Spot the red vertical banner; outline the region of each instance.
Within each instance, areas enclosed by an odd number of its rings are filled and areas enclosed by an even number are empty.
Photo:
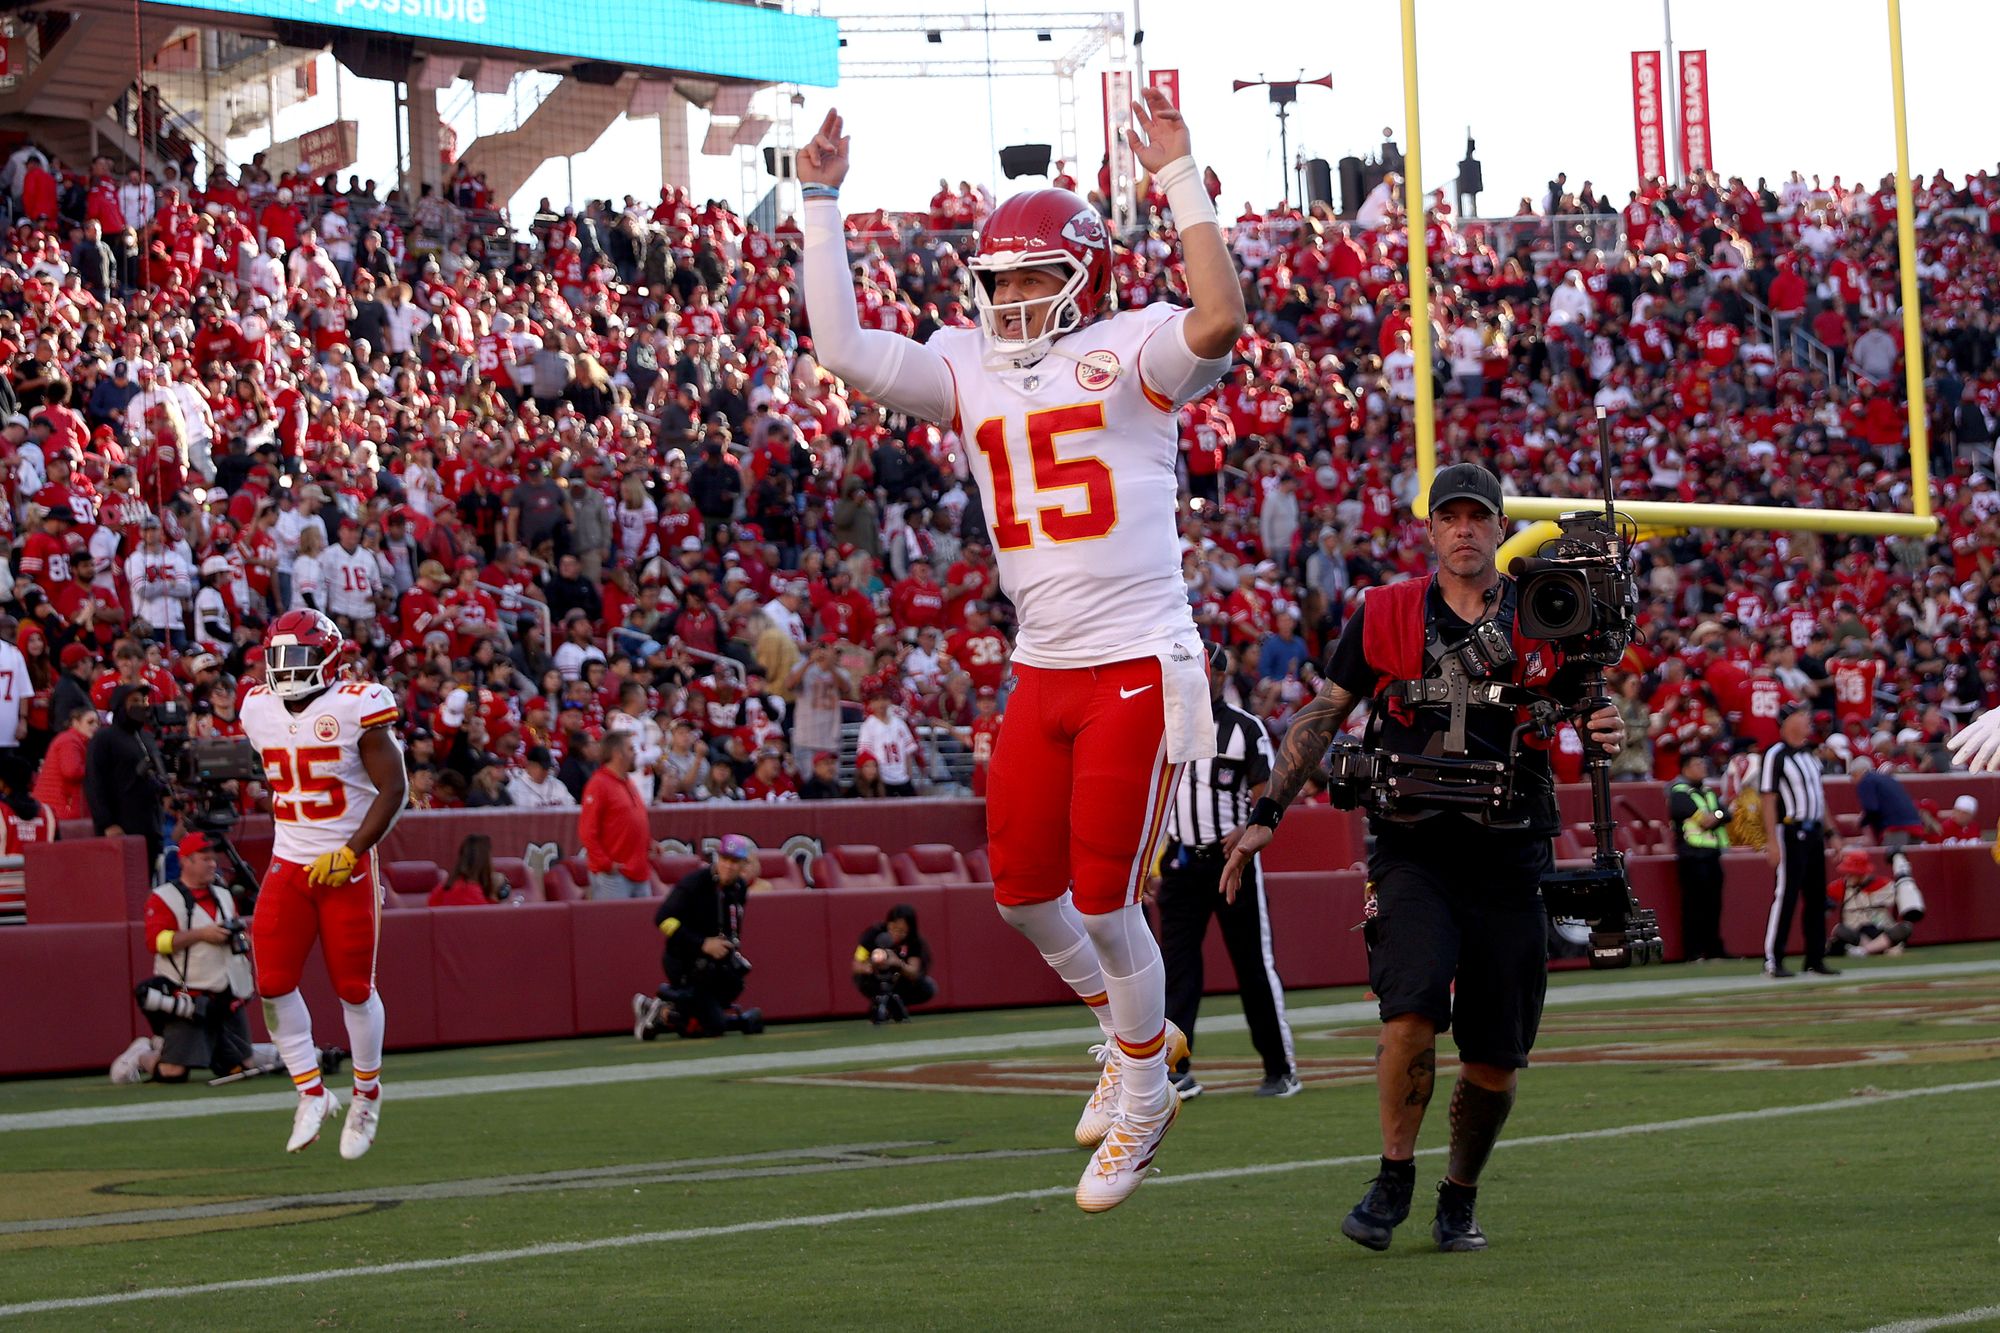
[[[1680,145],[1683,174],[1713,170],[1705,50],[1685,50],[1679,53],[1680,94]]]
[[[1147,72],[1148,86],[1164,93],[1177,111],[1181,106],[1179,73],[1177,69],[1155,69]]]
[[[1666,173],[1661,76],[1661,57],[1659,51],[1636,51],[1631,53],[1631,71],[1636,163],[1641,186]]]

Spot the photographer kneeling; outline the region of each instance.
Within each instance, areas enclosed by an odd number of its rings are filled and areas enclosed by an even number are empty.
[[[255,993],[246,923],[239,919],[232,892],[216,879],[217,857],[207,837],[196,831],[179,840],[180,878],[154,889],[144,908],[145,937],[153,952],[155,975],[135,988],[135,996],[156,1036],[137,1039],[112,1066],[113,1083],[138,1083],[149,1074],[157,1082],[184,1082],[192,1069],[206,1067],[219,1076],[276,1061],[275,1046],[252,1046],[245,1010]]]
[[[1337,805],[1366,805],[1373,841],[1363,930],[1382,1023],[1375,1067],[1383,1147],[1379,1175],[1342,1225],[1343,1235],[1381,1251],[1410,1210],[1417,1134],[1434,1090],[1436,1033],[1452,1028],[1462,1063],[1450,1107],[1450,1151],[1431,1234],[1441,1251],[1479,1250],[1488,1244],[1474,1217],[1475,1186],[1514,1103],[1517,1077],[1536,1038],[1546,989],[1547,927],[1541,887],[1560,825],[1547,746],[1560,719],[1574,718],[1607,757],[1624,743],[1623,725],[1608,701],[1585,700],[1590,664],[1565,662],[1555,644],[1526,638],[1517,622],[1518,586],[1494,567],[1504,530],[1499,480],[1483,468],[1465,463],[1439,470],[1430,491],[1429,528],[1437,574],[1370,589],[1330,655],[1321,690],[1301,711],[1283,738],[1267,794],[1231,841],[1222,887],[1232,900],[1248,860],[1270,843],[1280,816],[1324,758],[1350,711],[1367,699],[1370,716],[1362,748],[1342,747],[1329,788]]]
[[[937,995],[937,983],[928,975],[930,964],[927,945],[918,931],[916,910],[908,904],[895,904],[882,921],[862,931],[853,955],[852,974],[856,989],[871,1002],[870,1019],[873,1024],[908,1021],[910,1006],[930,1002]]]
[[[756,857],[756,847],[743,835],[729,834],[719,839],[707,865],[683,877],[663,900],[653,919],[665,939],[663,969],[667,979],[654,996],[633,995],[634,1035],[646,1041],[668,1032],[691,1038],[719,1036],[734,1030],[750,1035],[763,1031],[761,1011],[736,1007],[752,965],[740,952],[740,935]]]

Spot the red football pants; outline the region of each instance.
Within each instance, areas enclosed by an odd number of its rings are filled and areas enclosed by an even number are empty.
[[[1052,900],[1071,890],[1077,909],[1087,914],[1108,913],[1140,899],[1181,766],[1168,764],[1160,664],[1148,656],[1093,668],[1055,670],[1016,665],[1016,680],[992,754],[987,791],[989,854],[997,902],[1012,906]]]
[[[341,1001],[357,1005],[365,1003],[373,991],[382,896],[372,852],[359,859],[348,882],[339,886],[315,886],[308,882],[308,866],[273,859],[265,873],[251,926],[258,991],[266,997],[286,994],[299,988],[304,964],[316,939],[320,944],[332,984]]]

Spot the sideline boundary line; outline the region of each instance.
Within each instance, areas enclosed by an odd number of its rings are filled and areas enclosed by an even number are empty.
[[[1967,1325],[1992,1320],[2000,1320],[2000,1305],[1989,1305],[1940,1316],[1920,1317],[1878,1325],[1868,1329],[1864,1333],[1926,1333],[1930,1330]]]
[[[762,1219],[728,1224],[542,1244],[459,1255],[167,1287],[22,1302],[0,1306],[0,1318],[380,1276],[447,1269],[773,1231],[906,1217],[1072,1195],[1073,1186],[1064,1185],[1001,1193],[932,1200],[901,1205]],[[2000,1089],[2000,1078],[1833,1100],[1719,1113],[1596,1129],[1502,1139],[1495,1148],[1519,1148],[1624,1137],[1870,1107],[1924,1097]],[[1375,1163],[1374,1153],[1213,1169],[1178,1176],[1162,1174],[1147,1183],[1155,1188]],[[1943,1324],[1921,1322],[1888,1326],[1870,1333],[1913,1333]],[[1946,1322],[1969,1322],[1982,1311],[1969,1311]],[[1446,1148],[1419,1149],[1418,1156],[1440,1156]]]
[[[1065,1028],[992,1035],[697,1057],[510,1074],[457,1076],[389,1084],[396,1102],[725,1075],[750,1075],[892,1060],[913,1063],[1090,1044],[1102,1037],[1097,1028]],[[201,1099],[145,1099],[112,1106],[100,1105],[0,1115],[0,1134],[134,1123],[153,1125],[169,1120],[288,1110],[297,1103],[294,1094],[280,1091]],[[1550,987],[1545,1008],[1637,1000],[1770,991],[1777,983],[1760,976],[1667,977]],[[2000,973],[2000,959],[1852,969],[1836,981],[1791,981],[1788,986],[1833,989],[1882,980],[1918,980]],[[1375,1022],[1379,1011],[1371,1000],[1295,1009],[1289,1016],[1295,1026]],[[1202,1022],[1207,1033],[1247,1031],[1241,1014],[1225,1014]]]

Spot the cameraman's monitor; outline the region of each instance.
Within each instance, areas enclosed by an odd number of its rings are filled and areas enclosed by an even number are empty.
[[[219,784],[231,781],[258,781],[264,778],[264,770],[253,747],[243,739],[197,739],[189,744],[185,762],[190,780],[198,785]]]

